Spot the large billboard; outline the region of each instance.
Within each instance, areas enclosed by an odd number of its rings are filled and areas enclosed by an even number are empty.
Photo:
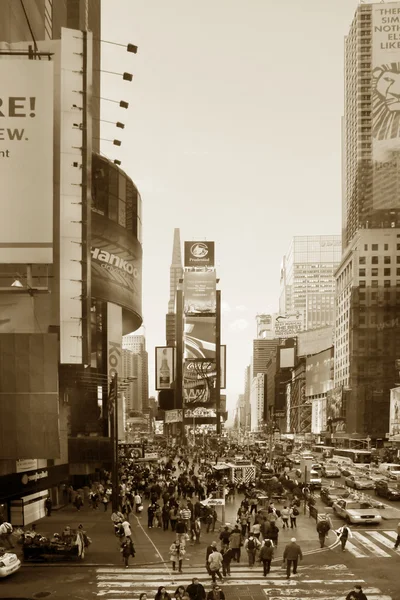
[[[400,387],[390,389],[390,405],[389,428],[389,439],[394,440],[400,441]]]
[[[274,314],[274,337],[283,339],[286,338],[296,337],[297,334],[304,329],[304,313],[301,311],[297,311],[296,313],[283,315],[279,314]]]
[[[372,28],[373,38],[372,61],[372,138],[373,182],[373,208],[377,210],[400,209],[400,203],[398,171],[400,163],[400,107],[399,84],[400,76],[399,3],[372,4]]]
[[[326,409],[327,429],[332,432],[343,432],[346,430],[345,409],[345,400],[343,392],[343,388],[340,386],[326,392]]]
[[[186,359],[184,364],[183,383],[183,394],[184,406],[209,405],[215,403],[215,398],[213,392],[215,388],[216,378],[216,364],[215,360],[199,359]]]
[[[12,58],[2,57],[0,61],[0,77],[2,84],[2,91],[0,97],[0,178],[1,182],[0,263],[52,263],[53,221],[53,75],[54,61],[21,59],[17,62]]]
[[[174,381],[174,347],[155,347],[155,374],[156,378],[155,385],[155,389],[159,391],[162,390],[170,389]]]
[[[142,301],[142,247],[133,234],[102,215],[92,213],[92,244],[91,253],[92,297],[116,304],[129,311],[136,314],[138,318],[138,327],[141,323]]]
[[[306,396],[312,396],[326,393],[329,390],[333,387],[333,373],[334,359],[333,346],[332,348],[306,358]]]
[[[190,268],[199,267],[215,267],[215,246],[214,242],[200,241],[191,241],[193,242],[184,241],[184,267]]]
[[[207,314],[216,314],[216,271],[198,271],[196,272],[186,272],[184,275],[184,313],[188,315]]]
[[[189,317],[185,318],[184,327],[184,357],[188,359],[215,359],[216,353],[216,317]]]

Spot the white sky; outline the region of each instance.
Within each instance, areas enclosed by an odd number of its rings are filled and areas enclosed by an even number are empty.
[[[227,403],[232,409],[244,386],[244,368],[250,361],[256,314],[278,309],[280,264],[293,235],[340,234],[341,221],[341,119],[343,108],[343,44],[358,0],[115,0],[103,0],[102,39],[125,44],[131,42],[140,47],[137,56],[109,44],[102,44],[102,69],[119,72],[128,71],[135,75],[131,84],[114,75],[102,75],[102,97],[131,102],[127,111],[110,102],[102,103],[102,119],[123,121],[127,127],[122,131],[104,123],[101,137],[122,139],[120,149],[104,142],[101,150],[111,158],[120,158],[123,168],[140,189],[143,202],[144,250],[143,275],[143,311],[149,357],[150,392],[154,392],[154,346],[165,344],[165,317],[169,295],[169,277],[174,227],[181,228],[181,239],[215,239],[217,267],[223,303],[222,342],[227,344]]]

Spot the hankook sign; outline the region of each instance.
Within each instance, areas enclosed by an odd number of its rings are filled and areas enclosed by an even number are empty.
[[[91,249],[92,259],[92,268],[91,272],[92,278],[92,297],[116,304],[141,316],[142,306],[142,247],[133,234],[107,218],[96,213],[92,213],[92,245]]]

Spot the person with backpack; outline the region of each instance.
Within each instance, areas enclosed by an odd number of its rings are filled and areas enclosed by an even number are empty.
[[[316,529],[318,533],[320,545],[321,548],[323,548],[325,544],[325,540],[328,534],[331,527],[327,519],[321,519],[317,524]]]
[[[13,528],[11,524],[12,523],[5,522],[5,521],[1,523],[0,528],[0,541],[4,541],[7,542],[9,548],[14,548],[14,544],[12,543],[11,536],[13,532]]]
[[[281,517],[283,525],[282,526],[283,529],[288,528],[289,528],[289,523],[290,509],[286,506],[284,506],[281,512]]]
[[[263,565],[263,574],[265,578],[270,571],[271,563],[274,553],[274,548],[273,544],[271,540],[267,539],[264,542],[261,548],[259,557]]]
[[[233,550],[229,546],[225,546],[221,548],[221,553],[223,557],[223,562],[222,566],[223,576],[229,575],[230,577],[231,573],[230,568],[231,562],[233,558]]]
[[[253,567],[255,562],[255,558],[257,549],[261,546],[259,540],[252,535],[250,535],[248,539],[246,541],[244,545],[244,547],[248,554],[249,566],[249,567]]]
[[[298,517],[300,513],[298,507],[295,505],[291,507],[289,512],[290,520],[290,527],[293,528],[297,528],[297,517]]]

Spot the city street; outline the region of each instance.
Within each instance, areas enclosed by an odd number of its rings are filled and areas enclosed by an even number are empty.
[[[189,584],[193,576],[198,576],[209,591],[210,579],[204,567],[206,546],[212,541],[218,541],[217,531],[207,534],[203,528],[200,545],[188,544],[183,563],[183,574],[172,573],[169,558],[169,547],[174,537],[171,531],[164,532],[160,529],[147,529],[146,509],[141,517],[131,516],[136,554],[127,570],[123,567],[110,519],[110,512],[92,511],[86,507],[79,514],[69,507],[37,522],[39,531],[45,533],[57,531],[67,523],[74,525],[77,519],[82,523],[93,541],[83,562],[75,564],[26,564],[13,576],[0,582],[0,598],[53,598],[59,600],[99,597],[108,600],[137,599],[142,591],[146,591],[153,598],[159,585],[164,584],[172,596],[180,583]],[[377,527],[357,529],[353,527],[354,536],[349,543],[346,552],[340,551],[333,531],[329,534],[326,548],[320,549],[313,519],[300,514],[297,531],[281,530],[270,576],[263,578],[260,564],[250,569],[244,551],[240,564],[232,563],[231,574],[223,583],[224,593],[233,600],[244,598],[285,600],[289,598],[299,600],[338,600],[345,597],[355,583],[361,583],[369,600],[396,600],[398,592],[398,580],[395,568],[400,554],[393,549],[395,531],[398,519],[387,519]],[[303,549],[304,558],[299,567],[299,574],[288,581],[282,565],[283,548],[294,534]],[[235,500],[226,504],[226,520],[232,523],[242,496],[237,496]],[[334,526],[338,527],[344,523],[334,518]],[[317,502],[321,511],[326,509]]]

